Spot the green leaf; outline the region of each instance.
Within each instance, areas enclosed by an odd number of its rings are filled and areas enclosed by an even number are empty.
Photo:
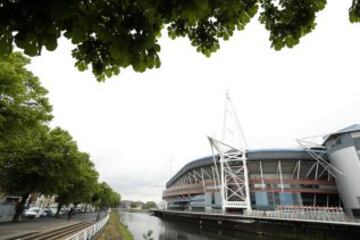
[[[54,51],[57,47],[57,38],[49,38],[51,39],[47,39],[49,40],[47,41],[45,46],[47,50],[52,51]]]
[[[88,69],[88,68],[87,64],[83,61],[77,61],[75,64],[75,65],[78,69],[80,71],[84,71]]]
[[[293,38],[290,36],[291,37],[288,37],[285,39],[285,43],[287,47],[292,48],[293,47],[295,42]]]
[[[11,34],[9,39],[9,35],[3,35],[1,36],[0,34],[0,56],[3,56],[8,54],[11,53],[12,49],[12,43]]]

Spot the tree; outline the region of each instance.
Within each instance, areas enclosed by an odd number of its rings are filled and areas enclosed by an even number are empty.
[[[219,49],[220,45],[219,39],[228,40],[233,34],[235,30],[243,30],[260,9],[259,20],[270,33],[271,46],[277,50],[287,47],[291,48],[299,43],[300,38],[312,31],[316,25],[316,13],[325,8],[326,0],[281,0],[277,1],[269,0],[172,0],[76,0],[70,1],[64,0],[50,1],[2,0],[0,4],[0,57],[12,52],[14,45],[24,50],[25,54],[31,56],[40,55],[43,47],[51,51],[57,48],[57,40],[62,34],[76,46],[71,55],[76,59],[76,67],[83,72],[90,64],[93,72],[99,81],[111,76],[119,74],[121,68],[132,66],[135,71],[142,72],[148,69],[160,67],[158,39],[162,29],[166,26],[168,34],[171,38],[182,37],[188,37],[195,48],[207,56]],[[360,22],[360,1],[353,0],[349,13],[350,22]]]
[[[46,97],[47,91],[40,84],[39,79],[25,68],[30,61],[19,53],[12,53],[0,59],[0,188],[3,193],[21,196],[21,201],[17,203],[13,220],[16,221],[20,220],[26,201],[31,193],[41,193],[47,195],[57,195],[60,210],[63,204],[76,203],[88,203],[93,200],[95,193],[98,193],[101,206],[111,207],[119,205],[120,195],[112,190],[106,183],[98,184],[98,174],[88,154],[79,151],[76,143],[68,132],[58,127],[51,130],[46,123],[52,119],[50,103]],[[0,10],[2,3],[0,1]]]
[[[30,63],[29,59],[24,57],[21,53],[13,53],[4,57],[0,58],[0,149],[7,145],[17,143],[25,131],[30,131],[36,128],[40,125],[45,124],[52,119],[51,111],[52,109],[46,96],[47,90],[41,86],[39,79],[26,69],[26,65]]]
[[[138,203],[136,202],[131,202],[130,205],[131,208],[137,208],[138,207]]]
[[[71,175],[68,179],[68,186],[59,191],[57,194],[58,209],[56,214],[59,215],[61,209],[63,205],[67,205],[73,202],[75,206],[79,203],[91,203],[92,198],[97,190],[97,184],[98,174],[94,167],[94,164],[90,161],[90,157],[87,153],[77,152],[75,159],[78,162],[72,170]]]
[[[42,180],[47,180],[40,175],[43,167],[43,159],[39,157],[39,149],[40,149],[44,138],[48,130],[45,125],[40,125],[43,126],[36,129],[39,131],[25,131],[21,138],[19,136],[16,144],[7,144],[1,148],[0,171],[0,187],[1,191],[7,194],[21,196],[21,200],[16,205],[15,210],[14,221],[18,221],[20,218],[24,208],[24,206],[30,194],[35,189],[37,190],[41,188],[38,184]],[[33,180],[32,177],[36,177]]]
[[[32,134],[22,137],[20,146],[14,145],[7,146],[7,152],[1,156],[5,156],[0,161],[0,187],[5,193],[23,196],[22,199],[17,205],[15,214],[13,220],[17,221],[20,219],[26,200],[31,193],[41,193],[47,195],[52,195],[69,187],[69,180],[77,163],[74,160],[74,156],[77,150],[76,144],[72,139],[69,133],[59,128],[49,131],[46,125],[36,131],[28,132]]]
[[[98,184],[97,191],[93,197],[93,201],[97,206],[101,208],[108,207],[118,207],[118,206],[120,203],[121,198],[120,194],[114,191],[113,190],[106,182],[103,182]]]
[[[90,156],[86,153],[79,152],[78,160],[79,173],[76,178],[73,184],[73,190],[72,194],[74,199],[73,201],[75,204],[80,203],[90,203],[92,197],[95,192],[97,187],[98,177],[98,172],[95,170],[94,165],[90,160]]]
[[[153,201],[149,201],[145,203],[142,208],[145,209],[151,209],[158,208],[156,203]]]
[[[46,97],[47,91],[40,84],[39,79],[25,68],[30,61],[19,53],[13,53],[0,59],[0,162],[0,187],[1,191],[11,194],[18,194],[23,197],[21,201],[16,207],[16,220],[20,215],[26,200],[30,192],[34,185],[38,184],[37,178],[30,182],[28,177],[32,176],[34,169],[41,169],[41,158],[38,158],[38,154],[44,140],[49,130],[46,124],[52,118],[51,111],[51,107]],[[21,177],[24,173],[25,178]]]

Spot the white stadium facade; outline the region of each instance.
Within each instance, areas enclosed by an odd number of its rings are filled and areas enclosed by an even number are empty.
[[[189,162],[172,177],[166,184],[166,188],[163,192],[163,198],[167,203],[167,209],[208,211],[212,210],[220,210],[238,212],[257,210],[268,211],[277,210],[285,207],[294,209],[311,208],[340,209],[350,216],[360,217],[360,125],[354,125],[324,137],[321,144],[314,146],[304,146],[293,149],[270,149],[254,150],[244,149],[240,150],[213,138],[209,138],[213,150],[213,155]]]

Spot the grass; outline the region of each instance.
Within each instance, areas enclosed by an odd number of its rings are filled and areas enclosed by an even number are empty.
[[[110,215],[110,218],[104,229],[101,233],[97,240],[133,240],[133,238],[127,227],[120,222],[120,218],[118,213],[115,209]]]

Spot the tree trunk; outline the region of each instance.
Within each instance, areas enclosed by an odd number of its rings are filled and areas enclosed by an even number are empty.
[[[57,211],[55,215],[56,217],[60,217],[60,212],[63,205],[62,203],[58,202]]]
[[[16,204],[15,209],[15,213],[13,217],[12,221],[16,222],[21,221],[23,212],[24,210],[24,206],[30,194],[28,193],[26,193],[22,195],[21,201]]]

